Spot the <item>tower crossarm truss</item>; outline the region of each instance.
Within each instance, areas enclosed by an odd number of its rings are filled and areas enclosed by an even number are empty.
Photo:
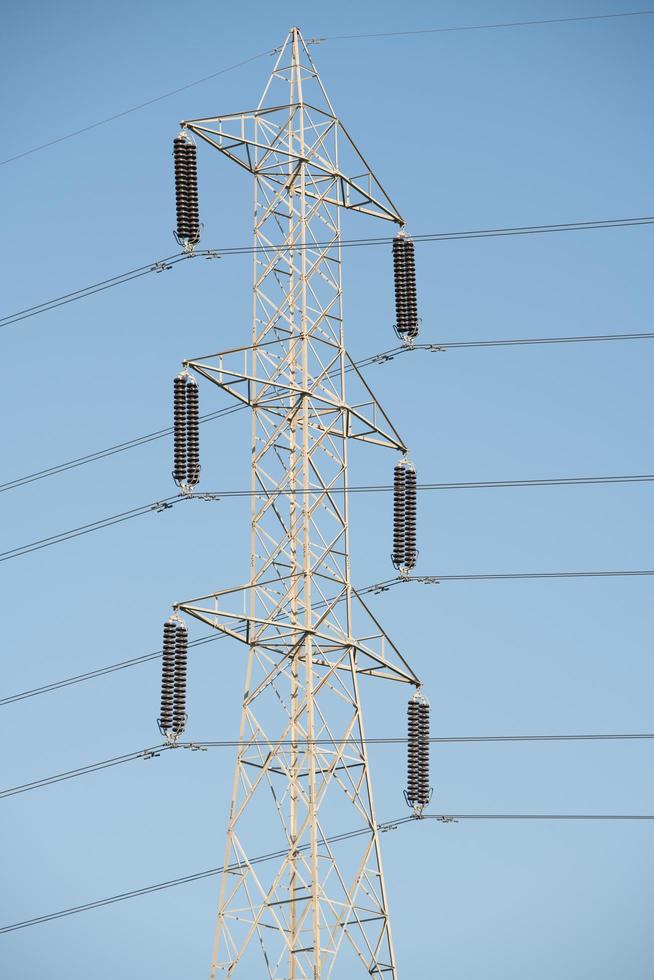
[[[397,976],[361,708],[359,680],[368,676],[419,686],[419,680],[350,583],[347,446],[350,437],[405,452],[405,444],[346,353],[343,338],[340,215],[344,208],[403,225],[402,217],[335,114],[298,28],[292,29],[282,46],[259,106],[254,111],[189,121],[181,124],[254,176],[254,265],[252,344],[185,362],[185,367],[219,386],[252,408],[250,574],[247,584],[176,604],[176,609],[244,643],[248,656],[211,976],[291,980],[332,978],[388,980]],[[264,849],[278,848],[283,858],[260,865],[251,858]]]
[[[201,138],[252,174],[282,180],[287,189],[294,185],[301,173],[310,179],[303,192],[308,201],[329,204],[364,213],[403,225],[404,221],[340,120],[333,113],[332,108],[320,108],[303,101],[268,107],[260,106],[255,110],[203,119],[183,121],[181,125]],[[351,174],[341,171],[330,147],[340,142],[341,157],[345,150],[355,168]],[[290,124],[300,130],[305,122],[305,134],[311,129],[311,139],[302,145],[289,143],[286,139]],[[283,68],[273,72],[273,77],[283,78]],[[312,77],[319,82],[317,73]]]
[[[325,363],[320,363],[318,375],[291,380],[287,372],[276,364],[279,340],[268,340],[254,346],[233,349],[182,362],[184,366],[215,384],[240,401],[250,406],[280,411],[285,417],[292,399],[298,412],[304,399],[309,399],[314,409],[312,423],[315,431],[338,438],[343,436],[391,448],[406,454],[407,447],[356,365],[344,351],[345,373],[350,375],[348,387],[350,398],[355,394],[353,403],[345,403],[333,382],[341,372],[341,349],[325,352]],[[265,378],[255,365],[256,356],[261,361],[268,359],[271,366]],[[345,421],[344,431],[340,422],[343,417]]]
[[[242,610],[253,605],[248,596],[251,586],[244,585],[185,601],[175,606],[175,611],[184,613],[225,634],[249,646],[254,644],[261,650],[266,650],[274,657],[303,658],[306,640],[311,637],[320,643],[321,653],[314,655],[314,664],[329,668],[351,670],[350,664],[343,664],[334,660],[334,652],[338,656],[343,648],[351,648],[355,653],[355,669],[360,676],[375,676],[419,686],[420,681],[394,644],[386,634],[361,596],[352,588],[343,587],[332,598],[314,602],[313,609],[315,614],[312,627],[300,628],[286,617],[283,607],[271,608],[267,615],[251,616]],[[370,631],[364,635],[349,636],[343,633],[341,625],[345,618],[338,615],[338,607],[347,600],[349,595],[357,611],[367,618]],[[266,582],[258,581],[256,589],[271,588],[277,591],[289,587],[291,582],[276,578]]]

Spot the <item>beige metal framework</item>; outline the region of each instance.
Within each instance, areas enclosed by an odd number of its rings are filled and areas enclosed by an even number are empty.
[[[185,366],[252,407],[252,490],[250,582],[178,604],[174,607],[247,645],[247,670],[211,976],[282,979],[397,977],[358,685],[363,675],[416,685],[420,682],[350,583],[347,487],[347,441],[352,438],[406,452],[404,444],[344,349],[341,301],[340,211],[344,207],[403,225],[402,218],[334,113],[299,30],[293,27],[281,48],[259,105],[254,111],[184,122],[182,126],[254,174],[254,303],[252,345],[186,361]],[[278,847],[281,859],[257,864],[253,856]],[[334,834],[364,829],[363,835],[334,841]]]

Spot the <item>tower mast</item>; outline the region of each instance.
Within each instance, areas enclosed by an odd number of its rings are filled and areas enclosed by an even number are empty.
[[[258,107],[251,111],[183,122],[184,130],[207,142],[254,175],[254,278],[252,344],[184,362],[185,369],[211,381],[252,408],[250,578],[246,584],[176,604],[176,611],[196,618],[247,645],[247,666],[211,976],[282,979],[374,977],[383,980],[397,976],[361,708],[360,678],[373,677],[419,685],[419,681],[350,583],[346,445],[351,438],[405,452],[405,445],[346,352],[343,337],[340,210],[359,211],[403,226],[403,219],[336,116],[298,28],[293,28],[284,41]],[[254,858],[264,850],[275,854],[265,862]]]

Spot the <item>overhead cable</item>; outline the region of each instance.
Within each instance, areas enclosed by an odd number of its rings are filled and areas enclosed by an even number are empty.
[[[78,300],[94,294],[150,274],[169,270],[175,265],[189,257],[187,253],[177,253],[148,264],[100,281],[51,299],[0,318],[0,327],[5,327]]]
[[[0,318],[0,327],[4,327],[82,298],[150,273],[164,271],[183,261],[197,257],[213,258],[236,255],[264,254],[284,251],[286,246],[239,246],[199,250],[192,253],[179,253],[89,286]],[[654,223],[654,216],[640,216],[631,218],[603,219],[592,221],[470,230],[412,235],[413,242],[425,242],[447,241],[577,231],[583,231],[649,225]],[[341,241],[341,247],[359,247],[388,245],[393,239],[389,236],[376,238],[345,239]],[[298,243],[292,246],[296,251],[328,248],[334,244],[330,241]]]
[[[143,895],[150,894],[175,886],[200,880],[217,875],[224,869],[213,868],[204,871],[176,878],[150,886],[121,893],[113,896],[45,915],[39,916],[0,928],[0,934],[6,933],[62,918],[78,913],[101,907]],[[333,843],[345,841],[369,833],[371,828],[367,827],[341,834],[323,838],[320,843]],[[271,860],[285,858],[288,852],[286,848],[248,859],[247,866]],[[377,829],[381,832],[393,830],[415,819],[414,817],[403,817],[398,820],[377,824]],[[240,862],[228,866],[227,870],[236,871],[246,866]],[[308,850],[309,844],[296,845],[296,853]]]
[[[168,747],[167,745],[159,745],[154,747],[126,754],[46,777],[0,791],[0,800],[36,789],[45,787],[50,785],[133,761],[139,758],[143,759],[152,758]]]
[[[420,243],[514,236],[534,235],[564,232],[597,230],[649,225],[654,224],[654,216],[640,216],[636,217],[549,224],[499,227],[458,231],[412,234],[411,240]],[[287,246],[263,245],[251,246],[224,247],[212,251],[212,254],[225,255],[250,255],[254,253],[273,253],[287,250]],[[388,236],[371,238],[343,239],[340,247],[358,247],[385,246],[392,244],[393,238]],[[333,240],[318,242],[294,243],[292,248],[302,251],[328,248],[333,244]]]
[[[396,357],[411,351],[443,352],[451,348],[479,348],[527,345],[560,344],[608,341],[654,339],[654,332],[598,335],[582,335],[565,337],[537,338],[443,342],[394,347],[363,358],[346,367],[346,372],[359,368],[388,363]],[[173,433],[172,425],[73,459],[34,472],[0,484],[0,493],[20,487],[117,454],[169,436]],[[245,410],[248,406],[244,404],[239,404],[199,416],[201,424]]]
[[[323,492],[320,487],[308,488],[268,490],[220,490],[181,494],[164,498],[28,543],[0,553],[0,562],[14,559],[123,522],[155,512],[159,513],[169,509],[183,501],[195,500],[216,502],[224,499],[281,496],[311,494],[319,495]],[[549,478],[519,480],[436,483],[417,484],[417,488],[420,492],[471,489],[502,489],[513,488],[648,483],[654,481],[654,474],[632,474],[625,475]],[[392,492],[392,487],[385,485],[348,486],[347,494]],[[344,489],[332,488],[329,492],[334,495],[345,493]]]
[[[65,141],[138,111],[171,97],[179,93],[206,82],[273,53],[273,50],[267,50],[193,81],[136,105],[73,131],[26,150],[0,161],[0,166],[4,165],[40,151],[49,147]]]
[[[445,351],[449,349],[491,348],[495,347],[591,343],[613,341],[654,339],[654,332],[633,332],[631,333],[622,333],[587,335],[554,336],[548,337],[495,339],[466,341],[447,341],[421,345],[414,345],[414,349],[425,349],[435,352]],[[405,347],[397,349],[396,353],[407,351],[412,348]]]
[[[654,814],[469,814],[444,814],[424,814],[420,819],[414,816],[402,817],[396,820],[379,823],[375,827],[381,833],[393,831],[410,823],[423,823],[428,820],[449,824],[465,821],[606,821],[654,821]],[[106,898],[14,923],[0,928],[0,934],[4,934],[141,896],[158,892],[172,887],[205,879],[222,873],[223,868],[212,868],[207,870],[183,876],[152,885],[120,893]],[[226,870],[234,872],[259,863],[287,858],[288,847],[252,858],[245,862],[227,865]],[[318,845],[342,842],[370,834],[370,828],[366,827],[345,833],[321,838]],[[311,844],[296,845],[296,853],[309,849]]]
[[[587,476],[505,480],[501,481],[468,481],[433,483],[417,483],[416,488],[421,491],[440,491],[470,489],[492,489],[542,487],[604,485],[654,482],[654,474],[634,474],[628,475]],[[232,490],[211,490],[193,495],[187,495],[190,499],[217,500],[238,498],[315,495],[320,495],[322,491],[320,487],[287,489],[255,490],[250,489]],[[392,493],[393,485],[379,484],[377,485],[355,485],[347,487],[347,494],[372,493]],[[330,494],[335,495],[344,493],[342,489],[331,487]]]
[[[426,28],[414,30],[350,34],[328,35],[309,39],[307,43],[317,44],[327,41],[339,40],[402,37],[409,37],[421,35],[503,29],[536,26],[541,26],[566,23],[595,21],[646,16],[654,14],[654,9],[603,14],[505,22],[501,22],[445,27]]]
[[[611,741],[632,740],[654,740],[654,733],[603,733],[601,734],[489,735],[471,736],[431,736],[425,740],[432,744],[505,743]],[[373,736],[360,739],[350,738],[336,744],[405,745],[408,737],[379,737]],[[186,748],[237,747],[243,743],[236,740],[208,741],[202,740],[189,742],[177,743],[181,747]],[[335,744],[333,739],[321,738],[309,740],[300,738],[295,740],[288,739],[275,744],[287,747],[327,746]],[[269,742],[260,741],[248,742],[249,745],[264,744],[269,747]]]
[[[140,750],[103,760],[26,783],[0,790],[0,800],[82,776],[90,774],[140,759],[147,760],[158,757],[165,751],[181,748],[195,751],[213,748],[235,748],[245,744],[238,740],[194,740],[185,742],[163,743]],[[526,743],[624,741],[654,740],[654,733],[611,733],[607,734],[527,735],[432,737],[422,740],[434,744]],[[355,746],[364,744],[372,746],[391,745],[405,746],[408,740],[404,737],[379,737],[349,738],[337,741],[326,738],[304,739],[284,739],[274,743],[279,748],[331,747],[345,745]],[[247,741],[248,747],[264,746],[269,752],[271,742],[263,740]]]
[[[400,576],[378,583],[374,586],[370,587],[370,591],[376,594],[386,591],[390,588],[399,584],[416,582],[428,585],[439,584],[443,582],[472,581],[530,580],[566,579],[629,577],[645,577],[654,575],[654,570],[608,570],[586,571],[559,571],[537,572],[449,574],[443,575],[436,574],[416,576]]]
[[[130,449],[139,447],[172,434],[172,426],[168,427],[128,440],[94,452],[35,472],[0,485],[0,493],[13,489],[47,478]],[[237,411],[242,411],[246,406],[238,404],[200,416],[200,423],[211,421],[231,414]]]
[[[153,512],[160,512],[171,508],[183,498],[178,495],[160,500],[105,518],[44,538],[29,543],[0,553],[0,562],[10,560],[69,540]]]
[[[615,19],[620,18],[645,16],[653,14],[654,10],[637,11],[523,21],[503,22],[449,27],[429,28],[411,31],[380,32],[371,34],[334,35],[308,39],[306,43],[315,44],[336,40],[409,36],[428,34],[464,32],[506,28],[513,28],[554,24]],[[0,161],[0,166],[4,165],[63,142],[158,103],[168,98],[253,62],[266,56],[273,55],[277,49],[270,49],[257,54],[169,91],[68,133],[26,150]]]
[[[442,576],[438,578],[432,576],[408,577],[399,577],[357,589],[358,595],[379,594],[402,582],[417,581],[426,584],[437,584],[441,581],[456,580],[476,580],[548,578],[579,578],[592,577],[653,575],[654,571],[639,571],[585,572],[508,573],[462,576]],[[132,658],[20,692],[0,699],[0,707],[86,681],[161,658],[161,650]],[[206,635],[189,642],[189,647],[199,646],[225,638],[225,634]]]
[[[43,694],[48,693],[103,676],[144,663],[162,659],[162,650],[157,651],[125,660],[117,663],[75,675],[15,694],[0,698],[0,707]],[[224,638],[223,634],[215,633],[211,635],[204,636],[189,642],[189,648],[200,646]]]

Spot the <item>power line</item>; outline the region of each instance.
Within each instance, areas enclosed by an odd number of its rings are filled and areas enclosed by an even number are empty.
[[[151,512],[159,512],[171,508],[183,498],[179,496],[172,496],[105,518],[56,534],[4,552],[0,553],[0,562],[10,560],[95,531],[139,517]]]
[[[78,289],[0,318],[0,327],[5,327],[78,300],[128,282],[143,276],[168,270],[191,256],[177,253],[145,265]]]
[[[408,578],[399,577],[357,589],[358,595],[379,594],[402,582],[415,581],[427,584],[436,584],[441,581],[456,580],[475,580],[549,578],[577,578],[592,577],[653,575],[653,571],[581,572],[513,573],[459,576],[441,576],[437,578],[432,576]],[[57,690],[138,665],[160,659],[161,649],[154,652],[132,658],[20,692],[0,699],[0,707]],[[224,634],[210,634],[189,642],[189,647],[194,647],[225,638]]]
[[[123,764],[139,758],[145,759],[155,757],[168,748],[168,745],[159,745],[154,747],[115,757],[57,774],[0,791],[0,800],[77,777]]]
[[[0,707],[46,693],[54,691],[112,673],[148,662],[159,660],[163,652],[159,650],[154,652],[125,660],[120,662],[56,681],[6,697],[0,699]],[[200,646],[224,638],[223,634],[215,633],[188,642],[189,648]]]
[[[573,477],[494,481],[436,483],[418,484],[418,489],[423,491],[438,490],[467,489],[518,488],[525,487],[551,487],[558,486],[593,485],[652,482],[654,474],[634,475]],[[389,487],[357,487],[349,488],[353,492],[369,492],[373,490],[393,490]]]
[[[62,463],[43,469],[0,485],[0,493],[17,488],[39,480],[47,478],[130,449],[139,447],[173,434],[172,426],[155,431]],[[240,404],[206,414],[200,417],[200,422],[206,422],[229,415],[237,411],[241,411],[246,407]]]
[[[654,821],[654,814],[443,814],[424,814],[420,819],[414,816],[402,817],[396,820],[376,824],[378,832],[390,832],[409,823],[423,822],[429,820],[447,824],[463,821],[502,820],[519,821]],[[0,935],[145,895],[151,894],[184,884],[202,880],[222,873],[223,868],[212,868],[203,871],[117,894],[106,898],[14,923],[0,928]],[[343,842],[370,833],[370,828],[365,828],[323,838],[318,844]],[[249,859],[247,866],[287,857],[289,848],[285,848]],[[246,867],[246,863],[235,863],[228,866],[228,870],[234,872]],[[309,843],[296,846],[296,853],[309,849]]]
[[[459,349],[535,345],[589,343],[613,341],[636,340],[650,339],[654,338],[653,332],[607,334],[558,336],[530,338],[515,338],[468,341],[452,341],[438,342],[426,345],[414,345],[414,349],[426,349],[436,352],[452,349]],[[412,348],[401,348],[397,352],[409,350]]]
[[[168,263],[189,257],[187,253],[179,252],[172,255],[143,266],[125,272],[82,288],[59,296],[53,299],[44,301],[31,307],[23,309],[14,314],[1,318],[0,323],[12,317],[35,311],[41,311],[63,300],[71,298],[79,298],[79,294],[106,285],[111,285],[119,281],[143,272],[158,272],[165,271],[164,266]]]
[[[0,706],[3,706],[89,680],[124,669],[144,663],[160,659],[163,651],[159,650],[152,653],[143,655],[56,681],[0,699]],[[188,648],[195,647],[226,638],[224,634],[215,632],[188,642]],[[359,595],[368,594],[371,590],[372,586],[366,586],[358,590]],[[321,608],[328,604],[326,600],[315,603],[315,608]],[[235,632],[245,632],[239,628],[235,628]]]
[[[369,591],[375,594],[386,591],[390,588],[399,584],[415,582],[428,585],[437,584],[443,582],[476,581],[529,580],[602,578],[625,577],[645,577],[654,575],[654,570],[619,570],[573,571],[526,572],[504,573],[477,573],[411,576],[398,576],[369,587]]]
[[[558,742],[633,740],[654,740],[654,733],[603,733],[601,734],[526,735],[472,736],[432,736],[426,740],[431,744],[503,743]],[[363,743],[370,745],[405,745],[408,738],[404,737],[366,737],[362,739],[351,738],[345,743],[355,745]],[[209,741],[201,741],[178,743],[184,748],[238,747],[241,743],[237,740]],[[305,747],[311,744],[317,746],[332,745],[333,741],[327,738],[310,740],[304,739],[286,740],[279,745]]]
[[[309,39],[308,43],[317,44],[327,41],[338,40],[379,38],[392,37],[403,37],[432,34],[489,30],[579,22],[584,22],[653,15],[654,9],[637,11],[556,18],[507,22],[500,22],[461,26],[428,28],[417,30],[333,35],[314,38]]]
[[[2,706],[79,683],[117,671],[161,658],[162,650],[143,655],[57,681],[10,696],[0,699],[0,706]],[[224,634],[215,632],[188,642],[188,647],[191,648],[226,638]],[[372,590],[372,586],[366,586],[358,590],[359,595],[367,594]],[[328,600],[323,600],[314,604],[316,609],[322,608],[328,604]],[[235,632],[245,633],[244,629],[235,627]]]
[[[123,512],[28,543],[0,553],[0,562],[11,560],[126,521],[152,513],[171,509],[175,505],[186,500],[215,501],[236,498],[267,497],[312,494],[321,494],[321,489],[317,487],[308,489],[259,491],[251,490],[222,490],[171,496],[142,505]],[[654,474],[634,474],[628,475],[552,478],[524,480],[489,481],[417,484],[417,489],[421,491],[433,491],[475,489],[488,489],[585,485],[648,483],[654,481]],[[349,486],[347,494],[391,492],[393,488],[388,485]],[[335,488],[330,491],[333,495],[342,494],[344,490]]]
[[[525,21],[505,22],[450,27],[432,28],[410,31],[380,32],[371,34],[335,35],[309,39],[308,43],[317,44],[325,41],[385,37],[413,36],[427,34],[463,32],[531,26],[542,26],[550,24],[604,20],[652,15],[654,10],[637,11]],[[276,49],[270,49],[257,54],[150,99],[68,133],[26,150],[0,161],[0,167],[78,136],[148,107],[182,92],[194,87],[274,53]]]
[[[212,748],[235,748],[244,744],[237,740],[195,740],[175,744],[163,743],[130,753],[125,754],[5,789],[0,791],[0,800],[82,776],[141,759],[146,760],[160,756],[163,752],[178,748],[197,750]],[[471,736],[451,737],[430,737],[427,741],[432,744],[532,743],[620,741],[654,740],[654,733],[611,733],[606,734]],[[356,746],[363,744],[374,746],[389,745],[407,745],[406,737],[372,737],[346,739],[337,743]],[[334,740],[325,738],[307,739],[298,738],[294,740],[287,739],[274,743],[281,748],[334,747]],[[270,743],[259,740],[248,742],[248,747],[264,746],[268,749]]]
[[[441,342],[431,344],[417,344],[412,347],[398,346],[366,357],[354,362],[358,368],[384,364],[403,354],[413,351],[441,352],[451,348],[476,348],[531,345],[579,343],[609,341],[654,339],[654,331],[641,333],[619,333],[604,335],[582,335],[563,337],[520,338],[495,340]],[[137,448],[166,437],[172,434],[172,427],[168,426],[62,463],[54,465],[6,482],[0,485],[0,493],[42,480],[133,448]],[[246,409],[247,405],[239,404],[200,416],[200,422],[205,423]],[[344,370],[352,370],[352,365]]]
[[[523,226],[498,227],[457,231],[414,234],[411,237],[414,242],[420,243],[514,236],[534,235],[552,233],[611,229],[654,224],[654,216],[639,216],[630,218],[600,219],[589,221]],[[272,253],[283,251],[285,247],[272,245],[268,246],[240,246],[215,249],[220,256],[229,255],[250,255],[254,253]],[[342,247],[358,247],[379,246],[392,244],[393,239],[390,235],[374,238],[344,239],[340,242]],[[318,242],[294,243],[293,249],[311,250],[330,247],[331,241]]]
[[[283,246],[238,246],[198,250],[193,255],[179,253],[97,283],[91,284],[78,290],[0,318],[0,327],[4,327],[47,311],[150,273],[163,271],[189,258],[198,257],[212,258],[239,255],[251,255],[256,251],[262,254],[283,251]],[[419,243],[513,236],[616,228],[649,225],[654,223],[654,216],[640,216],[638,217],[543,225],[480,229],[438,233],[430,233],[412,236],[413,240]],[[358,247],[388,245],[393,239],[387,236],[376,238],[347,239],[341,240],[341,247]],[[330,241],[319,242],[295,243],[293,247],[298,250],[327,248],[331,245]]]
[[[528,814],[519,814],[425,814],[420,819],[434,820],[447,823],[465,820],[516,820],[539,821],[647,821],[654,820],[654,814]]]
[[[153,98],[90,124],[79,129],[36,146],[0,161],[0,166],[5,165],[54,145],[68,140],[89,131],[150,106],[184,91],[248,64],[265,56],[273,54],[273,50],[267,50],[219,70],[213,73],[169,91]]]
[[[654,481],[654,474],[635,474],[631,475],[571,477],[531,479],[521,479],[498,481],[479,481],[432,483],[420,483],[416,485],[419,491],[439,491],[469,489],[489,489],[591,485],[605,485],[629,483],[648,483]],[[269,490],[264,492],[260,490],[218,490],[188,495],[200,499],[218,500],[234,498],[266,497],[320,494],[320,488],[297,488],[293,490],[281,489]],[[348,486],[347,494],[370,493],[389,493],[393,491],[393,485],[360,485]],[[330,493],[339,494],[345,491],[332,488]]]
[[[115,903],[139,896],[156,892],[179,885],[204,879],[221,873],[222,868],[213,868],[204,871],[176,878],[154,885],[118,894],[110,897],[34,918],[0,928],[0,934],[9,932],[65,917],[70,915]],[[336,843],[357,837],[371,832],[368,827],[346,833],[323,838],[321,843]],[[289,851],[285,848],[249,859],[249,865],[286,857]],[[377,829],[381,832],[394,829],[415,819],[415,817],[404,817],[395,821],[377,824]],[[237,872],[244,864],[236,863],[229,866],[229,870]],[[296,852],[302,852],[310,846],[305,844],[296,846]]]
[[[143,895],[163,890],[173,886],[203,879],[220,873],[222,869],[216,868],[169,880],[165,882],[119,894],[111,897],[35,918],[0,928],[1,934],[84,911]],[[323,843],[333,843],[348,840],[371,832],[369,828],[365,828],[324,838]],[[288,853],[286,848],[249,859],[248,865],[256,864],[285,857]],[[387,825],[379,824],[376,828],[381,831],[405,824],[415,817],[404,817]],[[229,870],[236,871],[246,865],[242,863],[235,863],[229,866]],[[300,852],[305,851],[310,845],[304,844],[296,846],[295,851]]]

